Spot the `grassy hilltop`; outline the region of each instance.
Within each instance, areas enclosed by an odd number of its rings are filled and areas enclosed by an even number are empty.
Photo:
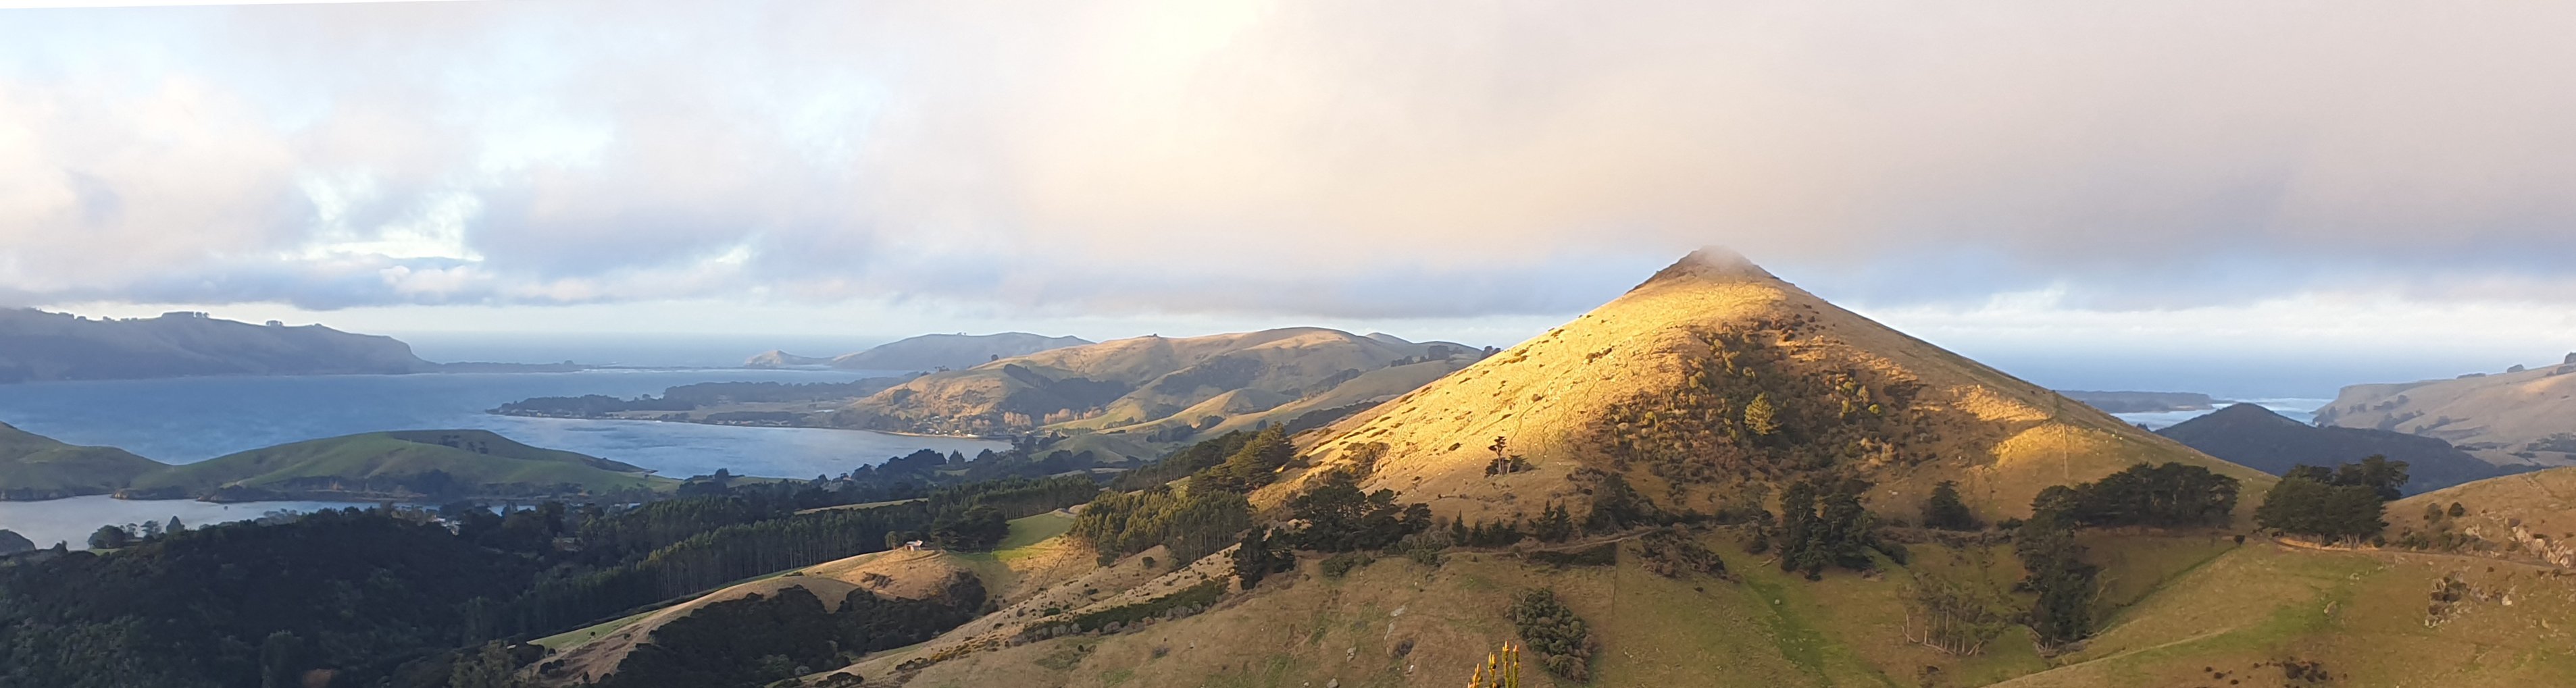
[[[190,464],[174,466],[133,479],[128,492],[147,497],[195,497],[229,492],[248,497],[396,494],[518,496],[665,488],[677,481],[654,476],[639,467],[576,453],[528,446],[484,430],[423,430],[368,433],[305,441],[236,453]]]
[[[0,500],[33,500],[110,493],[125,486],[136,477],[165,468],[164,464],[116,448],[71,445],[0,423]]]

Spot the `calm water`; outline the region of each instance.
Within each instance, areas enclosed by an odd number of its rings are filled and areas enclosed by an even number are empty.
[[[302,440],[381,430],[466,428],[489,429],[523,443],[620,460],[680,478],[726,468],[737,474],[794,477],[836,474],[923,448],[967,453],[1006,448],[1006,443],[841,430],[737,427],[658,422],[524,418],[489,415],[483,410],[528,397],[597,394],[630,397],[690,383],[725,381],[841,382],[869,375],[858,371],[689,370],[685,371],[590,371],[567,373],[189,378],[162,380],[63,382],[0,385],[0,421],[72,444],[117,446],[168,463],[190,463],[230,453]],[[271,504],[223,507],[174,502],[131,502],[96,499],[0,504],[0,525],[51,545],[28,529],[55,520],[76,531],[75,545],[98,525],[180,517],[187,524],[238,512],[234,519],[256,517]]]

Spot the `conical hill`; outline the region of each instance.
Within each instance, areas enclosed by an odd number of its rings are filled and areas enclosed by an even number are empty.
[[[1442,518],[1535,515],[1547,502],[1579,503],[1606,473],[1616,473],[1663,508],[1708,513],[1758,503],[1768,488],[1804,477],[1861,477],[1876,484],[1868,500],[1881,513],[1909,513],[1939,480],[1955,480],[1976,512],[1989,519],[2026,515],[2031,498],[2046,486],[2092,480],[2140,462],[2196,464],[2248,481],[2247,494],[2258,494],[2271,476],[2199,453],[2049,391],[1832,305],[1729,252],[1713,249],[1692,253],[1615,300],[1550,331],[1369,411],[1300,438],[1311,466],[1372,465],[1366,487],[1396,489],[1405,500],[1428,502]],[[1291,480],[1260,496],[1275,498],[1296,488]],[[1514,456],[1529,468],[1511,473]]]

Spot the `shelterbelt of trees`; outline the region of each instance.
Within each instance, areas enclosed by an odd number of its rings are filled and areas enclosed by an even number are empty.
[[[531,658],[507,650],[511,642],[621,616],[740,579],[889,548],[889,543],[924,538],[953,549],[989,549],[1007,533],[1006,520],[1091,501],[1101,489],[1088,475],[1037,477],[1072,459],[1028,445],[971,460],[925,452],[832,478],[767,482],[712,475],[692,480],[677,498],[638,505],[548,503],[502,515],[474,503],[437,509],[352,509],[156,533],[109,551],[38,551],[0,559],[0,686],[234,688],[319,685],[429,688],[475,672],[475,662],[515,665]],[[877,620],[851,617],[831,622],[852,629],[887,628]],[[943,631],[906,622],[893,639]],[[868,607],[919,616],[904,604]],[[966,613],[925,617],[962,621]]]

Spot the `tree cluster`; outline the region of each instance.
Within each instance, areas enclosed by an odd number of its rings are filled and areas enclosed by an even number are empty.
[[[1199,470],[1191,476],[1189,487],[1192,492],[1209,491],[1247,493],[1273,482],[1279,470],[1293,460],[1295,451],[1283,428],[1274,426],[1255,434],[1221,463]]]
[[[1293,570],[1296,560],[1286,538],[1267,527],[1255,527],[1246,532],[1233,556],[1233,571],[1245,589],[1251,589],[1270,574]]]
[[[863,589],[850,591],[836,608],[829,608],[813,593],[801,587],[786,588],[766,597],[758,594],[709,605],[653,631],[647,642],[634,648],[607,679],[595,685],[607,688],[639,688],[754,687],[847,664],[864,653],[922,642],[972,619],[985,601],[985,590],[969,573],[952,580],[945,594],[920,600],[881,597]]]
[[[2086,550],[2075,539],[2076,521],[2068,515],[2035,502],[2033,517],[2023,522],[2014,535],[2015,552],[2027,574],[2020,587],[2038,592],[2038,596],[2026,621],[2044,644],[2055,645],[2081,639],[2090,633],[2092,603],[2098,593],[2098,568],[2081,560]]]
[[[1195,473],[1224,463],[1251,441],[1256,433],[1237,430],[1184,447],[1150,464],[1122,473],[1111,484],[1111,488],[1122,491],[1141,490],[1189,477]]]
[[[2069,520],[2074,527],[2148,526],[2163,527],[2224,527],[2230,520],[2238,498],[2239,481],[2198,466],[2170,462],[2155,467],[2140,463],[2096,481],[2069,486],[2053,486],[2042,491],[2034,502],[2034,511],[2051,511]]]
[[[1902,454],[1903,438],[1928,429],[1932,418],[1911,402],[1923,386],[1864,366],[1840,364],[1830,357],[1808,356],[1801,350],[1820,342],[1812,316],[1800,314],[1690,332],[1708,353],[1690,362],[1680,383],[1668,389],[1649,389],[1611,406],[1593,441],[1612,457],[1616,471],[1638,464],[1656,476],[1679,485],[1708,485],[1747,481],[1783,481],[1863,460],[1908,465],[1929,457]]]
[[[1383,489],[1373,492],[1363,492],[1349,473],[1336,471],[1323,477],[1307,490],[1290,499],[1288,506],[1293,518],[1303,523],[1288,537],[1297,548],[1325,552],[1387,549],[1406,536],[1427,530],[1433,524],[1429,508],[1422,504],[1398,504],[1394,490]]]
[[[535,574],[535,563],[519,555],[484,548],[451,535],[445,528],[368,511],[320,511],[290,522],[224,524],[172,533],[110,553],[76,551],[52,558],[0,566],[0,658],[0,685],[81,687],[146,686],[252,688],[268,677],[301,676],[307,669],[332,668],[360,679],[387,676],[405,662],[493,637],[472,635],[463,600],[509,596]]]
[[[1249,504],[1242,494],[1192,489],[1183,493],[1162,485],[1158,487],[1131,493],[1105,492],[1090,503],[1076,519],[1070,533],[1093,544],[1104,560],[1112,560],[1162,545],[1167,547],[1176,561],[1191,562],[1223,547],[1252,525]]]
[[[2258,525],[2281,532],[2327,540],[2357,541],[2377,537],[2387,526],[2384,519],[2385,501],[2395,499],[2400,494],[2398,490],[2409,478],[2406,463],[2373,456],[2359,463],[2342,465],[2330,469],[2299,465],[2272,488],[2254,514]]]
[[[1868,489],[1868,483],[1853,479],[1822,483],[1804,480],[1793,483],[1782,492],[1780,525],[1770,536],[1779,551],[1781,570],[1801,572],[1810,580],[1819,580],[1824,569],[1829,566],[1864,572],[1876,567],[1869,554],[1874,549],[1887,551],[1892,557],[1902,556],[1892,543],[1881,543],[1874,533],[1875,519],[1860,502],[1860,495]]]

